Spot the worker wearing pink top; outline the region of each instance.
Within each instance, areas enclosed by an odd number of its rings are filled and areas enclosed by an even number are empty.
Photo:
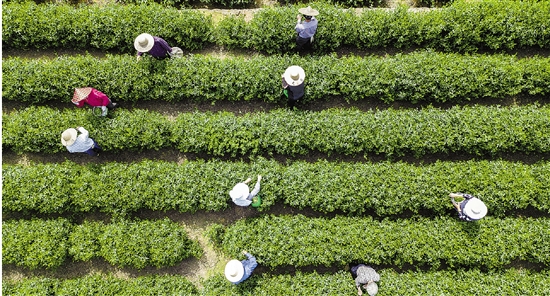
[[[77,107],[83,107],[86,103],[93,107],[98,107],[102,109],[102,116],[107,115],[107,108],[111,109],[116,107],[117,103],[112,103],[110,99],[103,93],[93,88],[89,87],[85,87],[83,88],[75,88],[75,90],[72,101]]]

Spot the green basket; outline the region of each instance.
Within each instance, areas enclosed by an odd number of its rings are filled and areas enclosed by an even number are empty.
[[[259,195],[255,196],[252,200],[251,206],[257,208],[255,207],[259,207],[262,204],[261,199]]]

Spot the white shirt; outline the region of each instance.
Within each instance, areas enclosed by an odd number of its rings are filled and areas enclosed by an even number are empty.
[[[82,127],[79,127],[77,130],[81,132],[81,134],[77,136],[76,140],[75,141],[72,145],[68,146],[66,146],[67,150],[71,153],[85,152],[92,148],[94,144],[93,140],[89,138],[89,132]]]

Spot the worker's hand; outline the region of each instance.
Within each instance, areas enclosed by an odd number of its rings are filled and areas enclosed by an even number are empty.
[[[141,60],[141,56],[137,56],[137,61],[140,61]]]
[[[297,16],[297,21],[301,21],[301,17],[302,17],[299,13]]]
[[[258,175],[258,182],[261,181],[262,177],[261,175]]]
[[[246,255],[248,253],[245,249],[244,251],[243,249],[242,254]]]
[[[360,287],[358,289],[358,295],[361,296],[363,293]]]
[[[243,183],[247,184],[253,179],[249,178],[247,179],[243,182]]]
[[[448,195],[452,198],[458,198],[463,196],[458,194],[452,193],[451,193]]]

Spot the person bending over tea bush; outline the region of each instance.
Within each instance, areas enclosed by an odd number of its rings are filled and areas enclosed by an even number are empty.
[[[299,66],[294,65],[287,68],[285,72],[283,73],[282,78],[283,95],[287,98],[288,106],[290,107],[294,107],[299,99],[303,97],[305,93],[305,86],[304,82],[305,78],[305,71]]]
[[[112,109],[116,107],[118,103],[112,103],[110,99],[103,93],[93,88],[89,87],[82,88],[75,88],[72,100],[71,100],[77,107],[81,108],[86,103],[94,108],[94,114],[96,109],[96,108],[100,108],[102,111],[100,115],[102,116],[106,116],[108,112],[108,108]]]
[[[236,184],[229,194],[234,203],[239,206],[249,206],[252,202],[254,197],[259,193],[260,189],[260,182],[262,178],[261,175],[258,175],[258,179],[252,192],[249,192],[249,188],[247,184],[253,179],[249,178],[243,182]]]
[[[296,39],[297,49],[300,50],[303,48],[307,48],[311,47],[318,24],[317,19],[313,16],[318,16],[319,12],[309,6],[307,8],[303,8],[299,9],[300,14],[297,15],[297,23],[295,27],[295,30],[298,34]],[[302,14],[306,20],[303,23],[301,20]]]
[[[157,59],[163,59],[171,57],[180,57],[183,55],[183,51],[177,47],[170,47],[168,43],[163,39],[159,37],[151,35],[147,33],[143,33],[136,37],[134,42],[134,46],[137,51],[137,58],[139,61],[143,53],[148,53]]]
[[[365,289],[370,296],[376,295],[378,291],[378,287],[376,282],[380,280],[380,275],[371,267],[364,264],[360,264],[352,267],[350,271],[355,280],[355,284],[358,290],[358,296],[363,294],[361,286]]]
[[[255,257],[246,251],[242,251],[243,254],[247,256],[247,259],[240,261],[235,259],[231,260],[226,264],[225,271],[225,275],[228,280],[234,284],[238,284],[250,277],[253,271],[258,265]]]
[[[450,193],[451,201],[453,205],[456,209],[458,213],[459,219],[466,221],[476,221],[484,217],[487,213],[487,208],[485,204],[479,199],[473,196],[468,194],[458,193]],[[465,198],[460,202],[456,202],[454,198]]]
[[[64,131],[61,136],[61,142],[63,146],[65,146],[70,153],[86,153],[92,156],[98,156],[100,151],[103,149],[91,138],[89,138],[89,132],[82,127],[70,128]],[[77,135],[79,131],[81,134]]]

